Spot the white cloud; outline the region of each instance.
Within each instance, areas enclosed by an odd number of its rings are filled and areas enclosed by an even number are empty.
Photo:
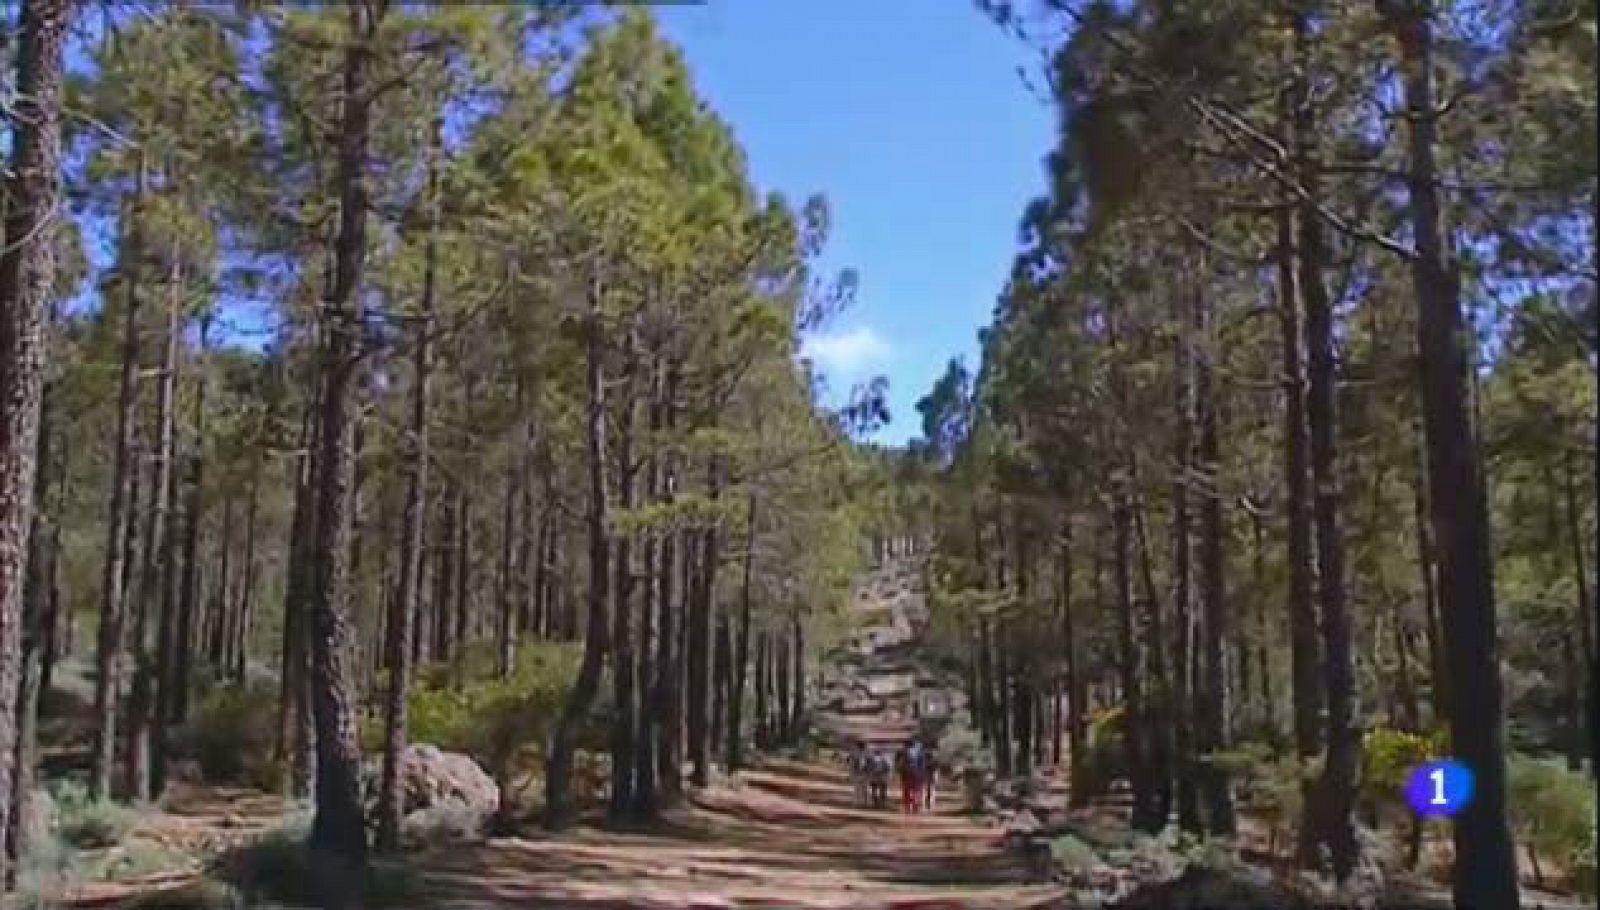
[[[867,326],[844,332],[807,338],[802,345],[802,356],[810,359],[827,372],[842,377],[861,377],[890,357],[891,346]]]

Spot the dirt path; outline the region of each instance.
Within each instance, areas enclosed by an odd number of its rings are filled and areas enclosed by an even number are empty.
[[[729,785],[709,788],[652,833],[630,834],[588,829],[551,839],[494,839],[476,848],[444,850],[421,859],[426,885],[419,905],[449,909],[525,906],[629,910],[681,908],[887,908],[1015,910],[1064,906],[1059,889],[1024,885],[1025,869],[1000,843],[1000,832],[954,813],[955,794],[941,792],[939,811],[922,817],[854,808],[843,772],[819,763],[773,762]]]
[[[934,813],[912,816],[855,807],[847,777],[830,752],[812,763],[772,760],[701,792],[649,833],[632,834],[588,828],[550,839],[495,839],[475,848],[452,848],[424,857],[425,906],[460,910],[520,906],[629,910],[696,908],[894,908],[898,910],[1013,910],[1066,907],[1063,890],[1029,884],[1022,860],[1004,848],[1001,829],[961,815],[955,788],[942,786]],[[905,655],[915,650],[922,600],[912,566],[906,562],[866,576],[853,602],[864,633],[850,666],[829,666],[827,673],[861,696],[823,705],[815,721],[824,738],[896,741],[915,731],[908,709],[915,674],[907,671]]]

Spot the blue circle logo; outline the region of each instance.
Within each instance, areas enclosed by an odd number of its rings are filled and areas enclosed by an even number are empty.
[[[1407,802],[1416,813],[1424,817],[1452,817],[1470,802],[1474,789],[1474,775],[1468,767],[1454,760],[1445,759],[1424,763],[1414,768],[1407,777],[1405,795]]]

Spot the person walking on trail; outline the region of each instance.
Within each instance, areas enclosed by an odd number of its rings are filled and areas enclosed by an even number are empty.
[[[859,807],[866,807],[871,799],[870,786],[870,770],[871,757],[864,743],[857,741],[847,756],[847,766],[855,803]]]
[[[871,800],[873,808],[881,810],[886,807],[888,795],[888,781],[890,774],[890,763],[888,758],[878,751],[873,750],[868,757],[868,776]]]
[[[902,745],[896,756],[896,766],[901,786],[901,809],[906,814],[917,814],[922,795],[922,788],[917,772],[917,758],[915,751],[919,744],[913,742],[910,746]]]
[[[937,758],[933,749],[924,745],[921,750],[922,762],[918,772],[922,787],[921,800],[921,808],[927,812],[933,812],[936,789],[936,781],[938,770]]]

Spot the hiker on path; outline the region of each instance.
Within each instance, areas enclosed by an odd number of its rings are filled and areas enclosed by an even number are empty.
[[[932,747],[924,746],[921,751],[922,757],[922,763],[919,773],[922,787],[921,804],[924,811],[930,812],[934,811],[934,803],[936,791],[936,781],[938,773],[938,759]]]
[[[886,807],[887,801],[888,781],[890,774],[890,760],[878,750],[873,750],[868,757],[868,778],[872,805],[876,809],[882,809]]]
[[[857,740],[847,757],[847,766],[856,806],[866,808],[871,797],[870,790],[870,772],[871,756],[863,742]]]
[[[901,790],[901,809],[906,814],[914,814],[918,812],[922,796],[922,786],[917,771],[917,763],[921,760],[916,754],[921,744],[914,741],[908,746],[903,744],[896,756],[896,768],[899,777]]]

